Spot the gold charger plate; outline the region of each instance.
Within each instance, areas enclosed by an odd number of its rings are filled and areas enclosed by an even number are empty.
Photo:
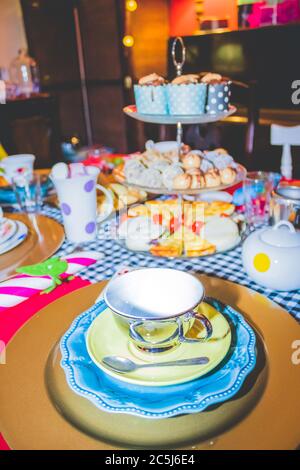
[[[169,434],[173,446],[177,434],[177,445],[187,449],[294,449],[300,444],[300,409],[298,405],[300,384],[299,366],[292,363],[292,343],[300,337],[300,328],[296,321],[284,310],[263,296],[237,284],[215,278],[200,276],[208,295],[215,297],[239,310],[263,340],[266,350],[266,359],[260,359],[261,372],[253,384],[248,385],[248,391],[212,410],[202,413],[157,421],[131,417],[132,430],[139,436],[144,432],[153,437],[163,431]],[[103,441],[91,436],[92,432],[82,423],[83,432],[72,426],[63,416],[70,417],[71,410],[61,409],[59,403],[54,407],[48,396],[46,381],[52,380],[55,374],[57,391],[53,391],[67,403],[66,393],[75,405],[84,409],[86,418],[92,419],[96,408],[85,399],[74,394],[66,384],[63,370],[56,366],[60,359],[58,351],[52,348],[61,336],[69,327],[74,318],[92,305],[105,285],[99,283],[74,292],[50,304],[23,326],[7,346],[7,364],[0,367],[0,430],[10,447],[16,449],[113,449],[120,448],[120,444],[116,445],[110,428],[128,434],[128,421],[124,421],[124,415],[104,413],[100,416],[109,424],[107,431],[102,431]],[[211,420],[210,413],[217,413],[219,420],[225,420],[229,412],[236,418],[229,427],[226,421],[216,437],[201,435],[202,424]],[[44,372],[47,360],[52,372],[52,376]],[[180,439],[180,432],[185,432],[186,439]]]
[[[59,249],[63,242],[65,237],[63,228],[58,222],[51,218],[38,214],[27,214],[15,213],[13,214],[5,214],[5,217],[23,222],[28,227],[28,234],[25,240],[19,245],[7,253],[0,255],[0,280],[12,275],[17,267],[24,265],[28,265],[41,262],[53,255]]]

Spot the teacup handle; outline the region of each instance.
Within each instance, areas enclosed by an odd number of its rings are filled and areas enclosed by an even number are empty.
[[[204,327],[206,331],[206,335],[204,337],[200,338],[187,338],[184,334],[182,322],[181,320],[178,321],[179,331],[179,338],[181,342],[193,343],[198,342],[202,342],[206,341],[211,337],[213,332],[213,328],[211,323],[207,317],[202,314],[196,313],[198,312],[188,312],[189,318],[194,318],[200,321],[200,322]]]
[[[138,333],[137,328],[145,324],[145,321],[136,321],[130,324],[129,331],[130,336],[133,341],[136,341],[148,347],[151,346],[151,347],[155,347],[159,345],[163,347],[163,346],[180,337],[180,331],[178,323],[176,320],[173,320],[168,323],[174,323],[176,326],[176,328],[172,335],[171,335],[167,338],[163,340],[155,341],[147,341],[143,336]]]
[[[163,340],[156,341],[148,341],[138,333],[137,328],[141,326],[146,322],[142,321],[137,321],[131,324],[129,328],[130,337],[135,341],[137,341],[143,344],[148,347],[150,346],[154,347],[159,345],[163,347],[165,345],[178,338],[180,342],[194,343],[197,342],[203,342],[209,339],[212,335],[213,329],[211,323],[208,318],[203,315],[196,312],[191,312],[188,314],[192,318],[199,320],[204,327],[206,331],[205,337],[192,339],[185,336],[181,319],[175,320],[170,321],[170,323],[176,323],[177,327],[172,335]]]
[[[97,184],[96,187],[98,190],[102,191],[106,198],[107,208],[104,214],[98,216],[97,218],[97,222],[99,223],[105,220],[113,211],[114,206],[113,199],[111,194],[106,188],[101,185]]]

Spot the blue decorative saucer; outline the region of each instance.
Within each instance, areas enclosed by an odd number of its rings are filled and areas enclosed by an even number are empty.
[[[90,400],[95,406],[104,411],[129,414],[147,418],[168,418],[183,414],[200,412],[208,407],[232,398],[240,389],[247,375],[254,369],[256,362],[256,355],[255,348],[256,340],[254,332],[241,315],[231,308],[214,299],[207,298],[204,300],[224,315],[229,322],[232,329],[232,343],[228,354],[219,366],[211,372],[201,378],[179,385],[160,387],[143,386],[126,383],[110,376],[96,366],[89,357],[86,346],[86,335],[91,323],[108,307],[103,300],[99,302],[75,319],[69,329],[62,338],[60,345],[62,357],[61,364],[65,372],[67,381],[71,389],[76,393]]]

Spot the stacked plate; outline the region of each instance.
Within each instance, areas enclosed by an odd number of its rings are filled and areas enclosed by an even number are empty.
[[[22,222],[5,218],[0,218],[0,255],[5,253],[11,250],[21,244],[26,238],[28,233],[28,229],[26,225]]]
[[[119,321],[103,300],[97,303],[93,307],[76,318],[69,329],[62,338],[60,344],[62,358],[61,362],[68,384],[72,391],[88,400],[101,411],[133,415],[144,418],[157,419],[168,418],[180,415],[198,413],[233,398],[240,390],[246,378],[256,365],[256,339],[254,331],[239,313],[215,299],[206,298],[199,307],[201,311],[210,321],[213,329],[212,335],[206,342],[185,343],[163,354],[153,355],[140,351],[129,341],[128,326]],[[112,355],[125,357],[141,365],[157,362],[173,361],[205,356],[209,360],[202,365],[182,366],[147,367],[121,374],[112,370],[105,365],[103,358]]]

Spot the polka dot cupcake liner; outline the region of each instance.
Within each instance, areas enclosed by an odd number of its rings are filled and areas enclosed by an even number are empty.
[[[164,85],[159,86],[143,85],[145,86],[138,85],[134,85],[134,91],[137,110],[140,114],[168,115],[168,108],[166,86]]]
[[[205,109],[207,89],[207,84],[183,84],[179,85],[175,84],[168,84],[167,87],[167,96],[168,100],[169,112],[172,115],[197,115],[205,113]]]
[[[208,88],[207,98],[206,111],[207,114],[216,114],[221,112],[225,112],[229,110],[230,102],[231,91],[230,82],[223,84],[219,84],[209,85]]]

